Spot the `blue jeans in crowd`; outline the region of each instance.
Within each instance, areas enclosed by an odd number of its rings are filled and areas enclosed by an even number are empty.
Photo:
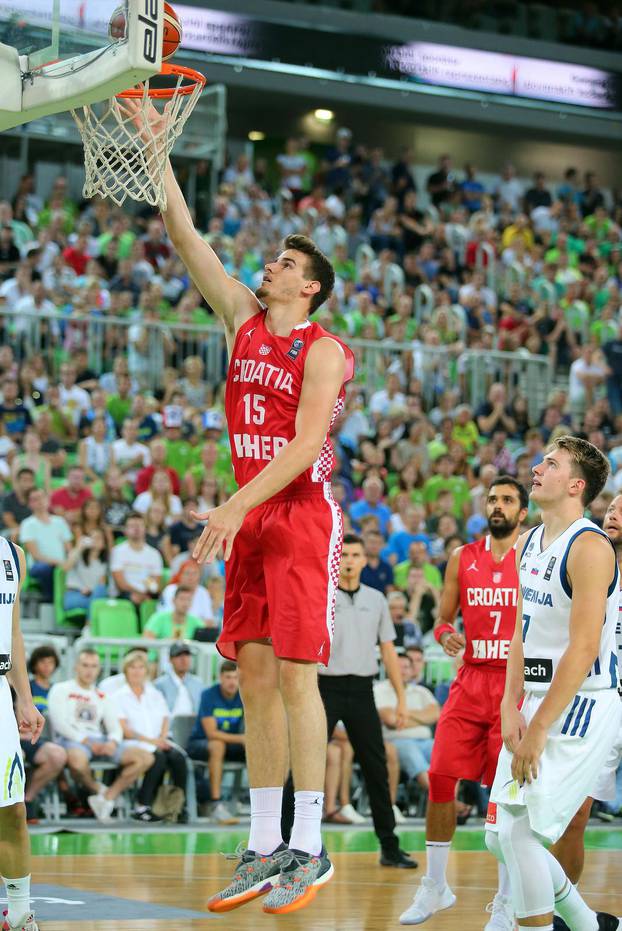
[[[433,738],[416,738],[402,737],[391,740],[397,750],[400,766],[406,773],[409,780],[413,780],[419,774],[429,770],[433,743]]]
[[[53,602],[53,585],[54,567],[46,563],[40,562],[35,562],[30,566],[29,573],[31,576],[39,585],[44,602]]]
[[[612,416],[615,417],[622,413],[622,386],[616,376],[610,376],[607,380],[606,386],[607,390],[607,396]]]
[[[83,610],[87,616],[90,614],[90,605],[93,600],[107,598],[108,596],[108,589],[106,585],[101,584],[96,586],[90,595],[84,595],[81,591],[69,589],[65,591],[63,607],[67,611],[78,609]]]

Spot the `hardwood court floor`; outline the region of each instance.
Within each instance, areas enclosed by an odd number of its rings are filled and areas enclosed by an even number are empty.
[[[287,931],[376,931],[399,927],[398,916],[411,900],[413,886],[423,872],[425,854],[415,853],[421,867],[416,871],[384,870],[377,865],[377,853],[349,851],[333,853],[336,876],[309,907],[297,914],[280,918],[264,914],[259,901],[226,915],[187,920],[107,920],[103,914],[81,914],[78,922],[44,921],[41,931],[171,931],[213,929],[219,923],[223,928],[259,931],[281,928]],[[34,859],[33,874],[35,882],[50,884],[202,911],[207,897],[230,877],[233,863],[214,853],[200,853],[201,843],[184,853],[154,853],[153,838],[146,838],[142,845],[147,854],[138,852],[142,844],[134,838],[130,845],[135,851],[119,854],[95,851],[116,846],[110,835],[89,846],[93,852],[84,854],[84,838],[63,836],[61,844]],[[492,897],[496,881],[496,868],[492,857],[480,849],[451,851],[448,878],[459,899],[456,906],[425,923],[428,931],[478,931],[486,925],[485,905]],[[588,851],[582,889],[590,906],[622,916],[622,849],[593,849]],[[421,845],[420,832],[410,832],[416,840],[404,845],[413,850]],[[620,831],[603,845],[620,848]],[[369,832],[362,832],[368,843],[359,840],[355,846],[373,848]],[[481,847],[481,831],[477,833],[469,847]],[[172,843],[163,846],[179,847],[178,839],[169,834]],[[73,845],[75,840],[76,853],[59,853]],[[328,846],[343,846],[343,841]],[[35,843],[35,851],[43,845]]]

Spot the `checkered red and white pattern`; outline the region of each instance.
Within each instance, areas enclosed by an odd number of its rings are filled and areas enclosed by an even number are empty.
[[[329,543],[328,564],[328,584],[326,618],[326,624],[331,645],[333,641],[336,592],[338,587],[343,539],[343,517],[341,509],[333,497],[330,484],[326,482],[324,489],[324,496],[331,509],[333,517],[333,525]]]

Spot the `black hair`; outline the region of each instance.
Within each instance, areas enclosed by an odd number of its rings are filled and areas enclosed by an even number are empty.
[[[513,477],[508,475],[499,475],[490,483],[489,490],[498,485],[509,485],[517,490],[521,509],[526,509],[529,505],[529,496],[525,487]]]
[[[34,649],[31,654],[28,663],[28,670],[31,675],[36,675],[36,667],[39,662],[44,659],[51,658],[55,659],[55,670],[60,666],[60,659],[54,647],[50,645],[42,645]]]
[[[293,234],[286,237],[284,241],[284,248],[293,250],[303,253],[307,258],[307,272],[309,277],[320,282],[320,291],[311,297],[309,314],[314,313],[330,296],[333,290],[335,281],[335,274],[331,262],[309,237],[298,234]]]

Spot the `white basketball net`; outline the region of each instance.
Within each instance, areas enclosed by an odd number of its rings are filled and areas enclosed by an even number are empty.
[[[128,197],[140,202],[145,202],[162,210],[166,210],[166,197],[164,179],[168,157],[203,89],[199,82],[188,94],[179,93],[185,77],[178,75],[171,99],[149,98],[149,80],[145,81],[142,96],[133,99],[138,103],[144,129],[140,133],[133,118],[123,111],[124,100],[114,97],[96,104],[84,106],[81,111],[71,111],[84,143],[86,179],[83,190],[84,198],[98,196],[109,198],[121,206]],[[153,105],[164,118],[156,130],[147,118],[147,113]]]

